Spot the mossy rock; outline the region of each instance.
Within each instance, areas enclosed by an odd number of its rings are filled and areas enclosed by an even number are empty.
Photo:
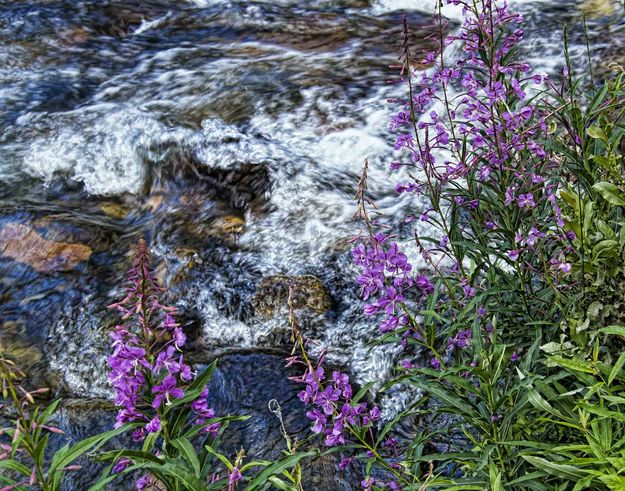
[[[289,292],[291,290],[293,308],[297,310],[303,309],[318,314],[328,313],[332,305],[332,300],[328,290],[318,277],[311,275],[305,275],[291,276],[279,274],[263,278],[257,286],[256,292],[252,300],[252,305],[257,313],[269,317],[273,315],[282,308],[288,308]]]

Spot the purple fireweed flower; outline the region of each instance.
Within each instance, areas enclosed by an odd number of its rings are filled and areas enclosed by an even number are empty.
[[[520,253],[520,251],[515,249],[516,250],[509,250],[507,254],[510,259],[514,261],[518,260]]]
[[[363,490],[370,491],[373,489],[376,484],[376,480],[372,477],[367,477],[361,481],[361,486]]]
[[[419,275],[416,279],[415,285],[426,294],[431,294],[434,290],[434,286],[431,282],[427,277],[423,275]]]
[[[406,111],[402,111],[392,117],[388,127],[391,129],[397,129],[403,126],[409,126],[411,121],[410,113]]]
[[[329,447],[340,445],[344,445],[346,442],[344,435],[342,433],[336,434],[332,432],[330,432],[326,437],[325,441],[325,445]]]
[[[471,345],[471,329],[467,329],[458,332],[448,343],[448,349],[452,350],[455,348],[460,348],[460,349],[468,347]]]
[[[505,194],[505,199],[504,203],[507,207],[508,206],[514,201],[514,193],[515,189],[510,187],[506,189]]]
[[[170,314],[166,314],[164,318],[163,325],[163,329],[168,330],[174,330],[178,328],[179,328],[179,324],[176,322],[174,317]]]
[[[463,287],[463,292],[466,297],[471,297],[475,296],[477,292],[476,288],[475,288],[468,284],[465,284]]]
[[[332,379],[337,390],[342,391],[342,396],[347,400],[351,399],[352,393],[352,389],[350,384],[348,375],[337,371],[334,371],[332,377]]]
[[[395,306],[404,302],[405,298],[398,289],[389,286],[386,290],[385,295],[379,300],[378,305],[381,306],[388,315],[393,315],[395,311]]]
[[[137,490],[141,491],[145,489],[151,485],[151,479],[150,475],[145,475],[143,476],[137,480],[136,485]]]
[[[324,413],[323,413],[317,409],[312,410],[307,412],[306,415],[308,418],[314,421],[314,423],[311,429],[314,433],[319,433],[323,432],[326,426],[327,422],[327,418]]]
[[[329,385],[322,392],[318,392],[314,400],[314,403],[321,406],[324,412],[329,415],[333,413],[336,406],[334,402],[338,401],[342,391],[336,389]]]
[[[163,379],[162,383],[152,388],[152,391],[155,395],[152,405],[155,409],[160,407],[164,399],[166,401],[165,405],[170,405],[171,403],[170,397],[176,398],[180,398],[184,397],[184,390],[178,387],[175,377],[170,375]]]
[[[208,433],[210,435],[215,439],[218,435],[219,431],[221,428],[221,423],[217,422],[216,422],[204,427],[201,431],[201,433],[204,434]],[[203,424],[203,422],[199,422],[196,424]]]
[[[410,149],[413,145],[413,136],[410,134],[401,134],[403,135],[399,135],[394,146],[395,150],[399,150],[404,147],[409,147]]]
[[[522,208],[534,208],[536,205],[533,195],[530,193],[526,193],[528,194],[520,194],[517,200],[518,205]]]
[[[132,463],[130,459],[126,458],[122,458],[117,461],[112,470],[112,474],[117,474],[125,470]]]
[[[170,373],[177,368],[177,364],[176,360],[172,357],[176,354],[176,350],[174,346],[168,346],[165,351],[161,351],[158,355],[156,361],[154,365],[154,373],[157,374],[160,370],[164,369]]]
[[[355,457],[342,457],[340,461],[338,466],[339,468],[339,470],[345,470],[351,463],[354,458]]]
[[[134,408],[125,408],[120,410],[116,416],[116,421],[115,426],[116,428],[120,427],[124,424],[130,422],[140,420],[143,418],[143,415]]]
[[[188,365],[184,364],[182,355],[180,355],[179,360],[175,368],[171,373],[179,373],[180,379],[184,382],[191,382],[194,378],[194,374],[191,369]]]
[[[386,253],[386,270],[390,273],[395,273],[399,271],[403,271],[407,272],[411,270],[412,266],[408,263],[407,256],[399,250],[397,243],[392,243]]]
[[[176,347],[176,348],[180,349],[186,342],[186,336],[182,330],[182,329],[178,327],[174,329],[173,338],[174,343]]]
[[[145,426],[145,430],[149,433],[154,433],[160,431],[161,427],[161,422],[159,418],[155,417]]]
[[[229,470],[228,477],[228,491],[233,491],[235,488],[237,482],[243,479],[243,477],[238,467],[234,466],[230,472]]]
[[[362,287],[362,294],[364,301],[372,295],[376,293],[384,287],[384,275],[382,271],[370,269],[366,269],[357,279],[358,284]]]
[[[380,323],[380,332],[385,333],[395,330],[399,325],[400,321],[399,317],[391,315]]]
[[[140,428],[133,431],[131,436],[133,441],[139,443],[137,442],[141,442],[145,439],[146,435],[146,432],[144,427]]]
[[[114,426],[119,427],[129,422],[146,422],[144,426],[133,431],[132,438],[136,441],[142,441],[147,433],[159,431],[162,420],[149,408],[158,409],[164,401],[168,405],[172,398],[183,398],[185,384],[193,380],[194,374],[189,366],[184,364],[183,356],[177,352],[186,342],[186,336],[175,319],[176,309],[159,303],[159,296],[162,291],[150,267],[150,254],[146,243],[142,240],[138,245],[133,267],[129,272],[125,299],[110,306],[122,314],[123,324],[117,326],[111,336],[113,353],[106,359],[111,369],[108,378],[115,391],[115,404],[120,407]],[[207,417],[210,413],[204,399],[203,415]]]
[[[526,96],[526,95],[517,79],[512,79],[511,81],[511,85],[515,93],[519,99],[520,100],[524,100]]]

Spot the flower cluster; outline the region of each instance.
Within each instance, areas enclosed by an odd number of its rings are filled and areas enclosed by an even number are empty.
[[[325,435],[325,444],[329,446],[344,445],[349,439],[349,428],[364,428],[379,420],[381,415],[379,408],[375,406],[369,407],[368,403],[357,403],[352,400],[353,394],[348,375],[338,371],[334,371],[330,380],[326,380],[325,371],[321,365],[316,368],[309,367],[299,381],[307,385],[297,396],[305,403],[316,407],[309,411],[305,415],[313,421],[312,432]]]
[[[116,420],[117,427],[129,422],[144,422],[132,435],[137,440],[142,440],[146,434],[160,431],[163,423],[162,418],[163,409],[185,396],[185,388],[195,377],[189,365],[185,364],[181,348],[186,344],[186,336],[174,317],[176,309],[160,304],[159,295],[162,291],[150,268],[150,256],[146,242],[141,240],[138,245],[133,267],[129,272],[128,284],[125,299],[110,306],[121,312],[124,322],[111,333],[113,352],[108,358],[110,368],[109,381],[115,390],[115,404],[120,407]],[[206,388],[192,404],[196,424],[202,424],[216,415],[208,406],[207,399],[208,393]],[[203,429],[215,434],[219,427],[218,422]]]
[[[484,0],[474,2],[447,0],[448,4],[461,5],[464,12],[464,22],[456,33],[443,37],[443,17],[438,15],[439,47],[423,56],[422,62],[428,69],[418,73],[413,66],[406,20],[402,75],[409,85],[409,97],[390,121],[389,128],[397,133],[394,148],[400,157],[391,162],[391,170],[409,169],[411,181],[397,184],[397,192],[421,194],[428,200],[425,211],[408,215],[405,223],[413,222],[416,216],[431,226],[433,239],[421,240],[415,232],[417,245],[427,264],[441,278],[441,268],[446,269],[436,305],[443,312],[459,311],[483,291],[486,271],[493,260],[501,267],[515,270],[521,279],[520,290],[532,289],[527,279],[538,271],[550,276],[549,285],[572,270],[566,258],[569,239],[563,231],[564,223],[557,201],[558,182],[556,157],[543,145],[549,134],[548,106],[532,96],[545,83],[553,85],[547,76],[532,74],[528,64],[517,60],[513,52],[525,33],[518,27],[523,16],[511,12],[506,1]],[[386,234],[376,234],[369,222],[369,239],[353,249],[353,261],[362,268],[357,282],[361,289],[365,315],[381,315],[380,330],[384,333],[402,329],[402,341],[428,339],[428,348],[437,346],[438,354],[431,359],[431,366],[440,370],[443,355],[471,346],[471,332],[467,325],[457,324],[456,330],[424,336],[416,320],[425,300],[434,292],[433,282],[424,275],[416,275],[406,257]],[[446,57],[443,51],[455,42],[460,46],[458,58]],[[481,249],[470,249],[458,243],[478,244]],[[483,271],[467,270],[470,261]],[[490,250],[491,258],[482,260],[484,250]],[[485,320],[478,312],[477,321]]]
[[[381,233],[371,236],[369,244],[361,243],[352,251],[353,261],[363,269],[357,280],[357,283],[361,286],[362,298],[371,301],[363,307],[365,315],[370,316],[381,313],[385,315],[379,326],[381,332],[385,333],[410,324],[410,320],[404,308],[409,297],[418,303],[422,302],[426,297],[434,291],[434,286],[428,277],[422,274],[413,274],[413,268],[404,253],[400,251],[398,244],[394,242],[389,243],[389,238]]]

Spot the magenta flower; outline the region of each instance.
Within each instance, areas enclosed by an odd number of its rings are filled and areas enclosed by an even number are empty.
[[[149,433],[154,433],[160,431],[161,427],[161,422],[159,418],[155,417],[145,426],[145,430]]]
[[[320,433],[324,430],[327,423],[327,418],[322,412],[317,409],[312,410],[307,412],[306,415],[309,419],[313,420],[314,423],[311,429],[314,433]]]
[[[140,491],[146,489],[151,483],[151,479],[150,475],[145,475],[143,476],[137,480],[136,485],[137,490]]]
[[[158,385],[152,388],[152,392],[157,395],[153,399],[152,405],[155,409],[160,407],[164,399],[166,401],[166,405],[170,405],[171,403],[170,397],[177,398],[184,398],[184,390],[177,387],[177,383],[175,377],[169,374],[162,382],[161,385]]]
[[[329,385],[322,391],[318,393],[314,400],[315,404],[320,405],[325,413],[329,415],[333,413],[335,408],[335,402],[338,401],[341,394],[340,390],[338,390],[333,387]]]
[[[520,194],[517,200],[518,205],[522,208],[534,208],[536,205],[533,195],[530,193],[526,193],[528,194]]]
[[[113,474],[117,474],[121,472],[127,468],[132,462],[127,458],[122,458],[117,461],[112,470]]]
[[[173,336],[173,340],[176,347],[176,348],[180,349],[186,342],[186,336],[180,327],[176,327],[174,330]]]
[[[232,469],[228,474],[228,491],[233,491],[235,488],[237,482],[243,479],[243,477],[239,469],[236,466],[232,468]]]

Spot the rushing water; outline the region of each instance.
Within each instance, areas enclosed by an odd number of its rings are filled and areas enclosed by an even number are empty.
[[[407,15],[413,34],[411,42],[417,52],[427,49],[432,0],[327,0],[254,2],[209,0],[0,0],[0,345],[26,366],[35,384],[52,385],[60,395],[77,398],[107,397],[106,372],[107,330],[116,320],[104,307],[118,297],[130,247],[141,236],[151,243],[158,275],[169,289],[169,301],[178,305],[192,340],[196,361],[204,361],[217,352],[263,365],[256,352],[283,354],[288,348],[285,291],[295,284],[304,313],[301,320],[317,352],[327,347],[329,361],[345,368],[361,383],[389,375],[398,353],[395,348],[369,348],[367,344],[376,334],[376,325],[362,317],[349,253],[351,237],[355,232],[353,196],[364,159],[370,162],[370,191],[390,225],[409,238],[411,231],[404,218],[422,212],[420,203],[395,196],[396,177],[387,170],[393,155],[386,123],[392,109],[385,99],[402,94],[404,88],[389,84],[402,42],[401,17]],[[592,56],[603,73],[611,61],[625,63],[622,51],[625,25],[621,0],[517,0],[516,5],[526,16],[524,51],[536,70],[557,73],[563,65],[562,25],[569,22],[574,64],[582,73],[588,65],[581,25],[586,13]],[[252,380],[259,367],[236,380],[256,386],[267,377]],[[385,402],[388,411],[402,402],[398,394]],[[260,397],[269,400],[273,379]],[[445,12],[457,20],[458,8]]]

